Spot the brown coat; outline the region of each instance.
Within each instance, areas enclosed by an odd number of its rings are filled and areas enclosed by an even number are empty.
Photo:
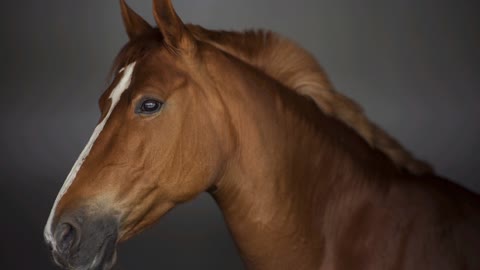
[[[480,269],[480,197],[447,180],[435,175],[427,164],[417,160],[389,135],[368,120],[356,103],[336,92],[315,60],[305,51],[290,41],[270,32],[236,32],[210,31],[197,26],[183,24],[168,0],[154,0],[154,14],[158,28],[153,28],[121,1],[122,14],[130,40],[117,57],[114,67],[115,80],[99,101],[103,119],[108,119],[88,155],[84,157],[71,185],[59,198],[45,231],[57,263],[67,268],[104,267],[108,269],[115,263],[115,245],[141,232],[178,204],[192,199],[201,192],[209,191],[218,203],[247,268],[253,270],[306,269],[336,270],[349,269]],[[158,109],[148,112],[144,107],[146,103]],[[124,81],[129,81],[121,93],[118,88]],[[111,93],[120,93],[119,100],[114,100]]]

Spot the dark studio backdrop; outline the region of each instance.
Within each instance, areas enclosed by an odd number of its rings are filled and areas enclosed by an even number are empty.
[[[268,28],[294,39],[313,53],[328,72],[337,89],[361,103],[369,116],[397,138],[418,156],[431,162],[438,172],[475,191],[480,192],[480,105],[480,5],[478,1],[413,0],[391,1],[369,0],[175,0],[175,7],[183,20],[216,29]],[[0,1],[1,34],[0,161],[0,269],[55,269],[43,244],[43,227],[55,197],[71,167],[86,143],[99,117],[97,99],[107,85],[107,74],[114,57],[127,40],[120,16],[118,1],[23,0],[19,1]],[[122,269],[242,269],[241,263],[218,209],[209,195],[202,195],[197,199],[172,211],[151,229],[121,246],[119,260]],[[129,0],[129,4],[152,23],[151,0]]]

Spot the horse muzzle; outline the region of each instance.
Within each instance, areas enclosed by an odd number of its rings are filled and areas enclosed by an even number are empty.
[[[118,222],[116,218],[105,216],[97,216],[87,215],[79,211],[79,212],[62,215],[52,227],[53,237],[52,243],[48,243],[52,249],[52,253],[55,263],[64,269],[87,270],[108,270],[112,268],[116,260],[116,248],[118,233]]]

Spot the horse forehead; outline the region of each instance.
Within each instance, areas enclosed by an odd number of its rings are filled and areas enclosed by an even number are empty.
[[[161,53],[145,59],[138,61],[135,73],[135,77],[140,79],[144,79],[150,77],[154,77],[167,78],[172,76],[184,70],[182,63],[178,60],[167,54],[161,54]]]
[[[114,92],[119,91],[120,84],[122,80],[125,75],[124,73],[125,71],[125,67],[119,70],[113,79],[111,83],[108,88],[104,91],[99,99],[99,105],[101,109],[101,110],[105,112],[100,121],[104,118],[112,105],[112,96]],[[124,89],[121,89],[122,95],[124,92],[128,92],[128,87]],[[131,74],[129,74],[131,80]]]
[[[139,62],[136,66],[131,86],[129,90],[132,94],[145,91],[143,90],[153,90],[161,94],[170,95],[172,91],[174,91],[187,85],[188,81],[192,80],[192,73],[185,67],[181,64],[173,61],[161,61],[162,59],[159,60]]]

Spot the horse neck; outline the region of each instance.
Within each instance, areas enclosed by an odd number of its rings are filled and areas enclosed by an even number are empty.
[[[228,71],[228,82],[221,92],[228,108],[228,114],[236,131],[236,151],[227,163],[223,177],[219,180],[216,191],[213,195],[223,213],[244,260],[251,269],[295,269],[310,268],[319,263],[324,246],[323,233],[329,223],[326,216],[327,208],[337,198],[359,186],[381,186],[386,183],[384,179],[397,172],[393,165],[382,154],[371,149],[358,135],[343,124],[332,118],[325,116],[312,101],[298,95],[249,67],[239,63],[239,67]],[[288,262],[274,258],[293,258]],[[274,265],[279,261],[283,265]]]

